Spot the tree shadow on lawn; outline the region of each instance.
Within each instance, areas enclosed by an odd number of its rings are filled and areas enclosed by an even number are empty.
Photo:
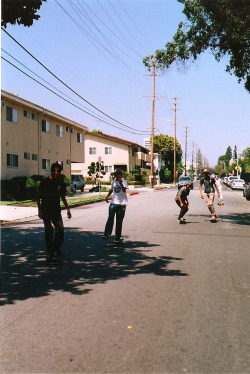
[[[2,288],[1,303],[6,304],[21,300],[49,295],[51,291],[58,290],[78,295],[86,294],[91,291],[90,285],[126,277],[130,275],[145,274],[154,274],[158,276],[188,276],[179,270],[168,270],[168,265],[174,261],[178,261],[183,259],[168,256],[154,257],[147,255],[147,248],[159,246],[158,244],[152,244],[145,241],[125,241],[123,248],[114,248],[111,241],[102,241],[100,232],[92,232],[82,231],[78,228],[65,228],[64,255],[62,264],[54,267],[48,267],[45,262],[46,254],[44,250],[44,227],[30,228],[2,228]]]

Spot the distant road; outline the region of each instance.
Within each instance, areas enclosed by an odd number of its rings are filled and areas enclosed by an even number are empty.
[[[56,269],[49,269],[44,266],[44,250],[43,227],[39,220],[2,229],[2,250],[3,296],[2,319],[1,372],[8,373],[209,373],[250,373],[250,293],[249,289],[250,259],[249,253],[250,233],[250,202],[242,197],[242,191],[224,190],[225,207],[216,207],[219,219],[215,224],[209,222],[208,210],[196,187],[190,194],[190,209],[186,216],[188,224],[180,225],[176,220],[179,210],[174,200],[176,190],[164,190],[141,193],[130,197],[124,223],[124,249],[114,249],[111,241],[105,243],[101,238],[108,211],[108,205],[104,202],[72,209],[72,220],[65,219],[64,265]]]

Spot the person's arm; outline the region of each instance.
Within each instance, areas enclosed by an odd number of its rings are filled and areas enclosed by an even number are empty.
[[[41,206],[41,195],[40,191],[37,191],[37,200],[38,214],[39,218],[41,218],[42,220],[43,216]]]
[[[199,184],[199,189],[201,198],[204,199],[204,195],[202,191],[202,184]]]
[[[113,193],[113,189],[112,188],[108,191],[108,195],[106,197],[106,202],[109,203],[109,199],[108,201],[109,196]]]
[[[67,211],[67,216],[69,219],[73,216],[71,216],[71,212],[66,199],[65,195],[62,195],[61,198],[63,202],[65,207],[66,207]]]
[[[122,178],[119,182],[121,186],[123,192],[126,192],[127,188],[128,190],[127,183],[126,184],[124,187],[123,180]]]

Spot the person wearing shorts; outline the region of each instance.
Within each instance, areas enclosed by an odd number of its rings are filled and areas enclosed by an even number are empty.
[[[214,205],[215,189],[217,192],[219,198],[220,196],[220,192],[217,186],[214,178],[210,177],[210,173],[208,169],[204,169],[203,172],[204,177],[202,179],[201,177],[199,188],[201,198],[206,200],[206,203],[209,210],[211,214],[211,218],[212,220],[217,218],[217,217]],[[204,192],[203,194],[202,187],[203,185],[204,187]]]

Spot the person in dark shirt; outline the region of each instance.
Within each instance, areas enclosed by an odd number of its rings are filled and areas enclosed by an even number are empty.
[[[64,238],[64,227],[61,214],[60,200],[61,198],[67,210],[67,215],[70,220],[71,214],[65,195],[66,191],[66,186],[64,182],[64,178],[61,174],[61,165],[58,163],[53,163],[51,167],[51,176],[43,179],[40,184],[38,189],[37,198],[38,214],[39,218],[43,219],[45,230],[45,239],[48,257],[47,258],[48,261],[53,259],[55,255],[62,256],[61,248]],[[55,229],[55,236],[54,232],[53,225]]]
[[[187,197],[189,195],[190,189],[190,185],[187,183],[177,192],[175,200],[178,206],[181,208],[180,211],[179,215],[177,219],[179,221],[185,221],[184,215],[186,214],[188,210],[189,204]]]
[[[215,211],[214,205],[215,189],[216,189],[219,198],[220,196],[220,192],[216,184],[216,182],[214,178],[210,177],[210,173],[208,169],[204,169],[203,172],[204,177],[200,179],[200,183],[199,187],[200,195],[202,199],[206,198],[206,203],[211,214],[211,220],[214,220],[218,218]],[[202,187],[204,184],[204,192],[203,194]]]

